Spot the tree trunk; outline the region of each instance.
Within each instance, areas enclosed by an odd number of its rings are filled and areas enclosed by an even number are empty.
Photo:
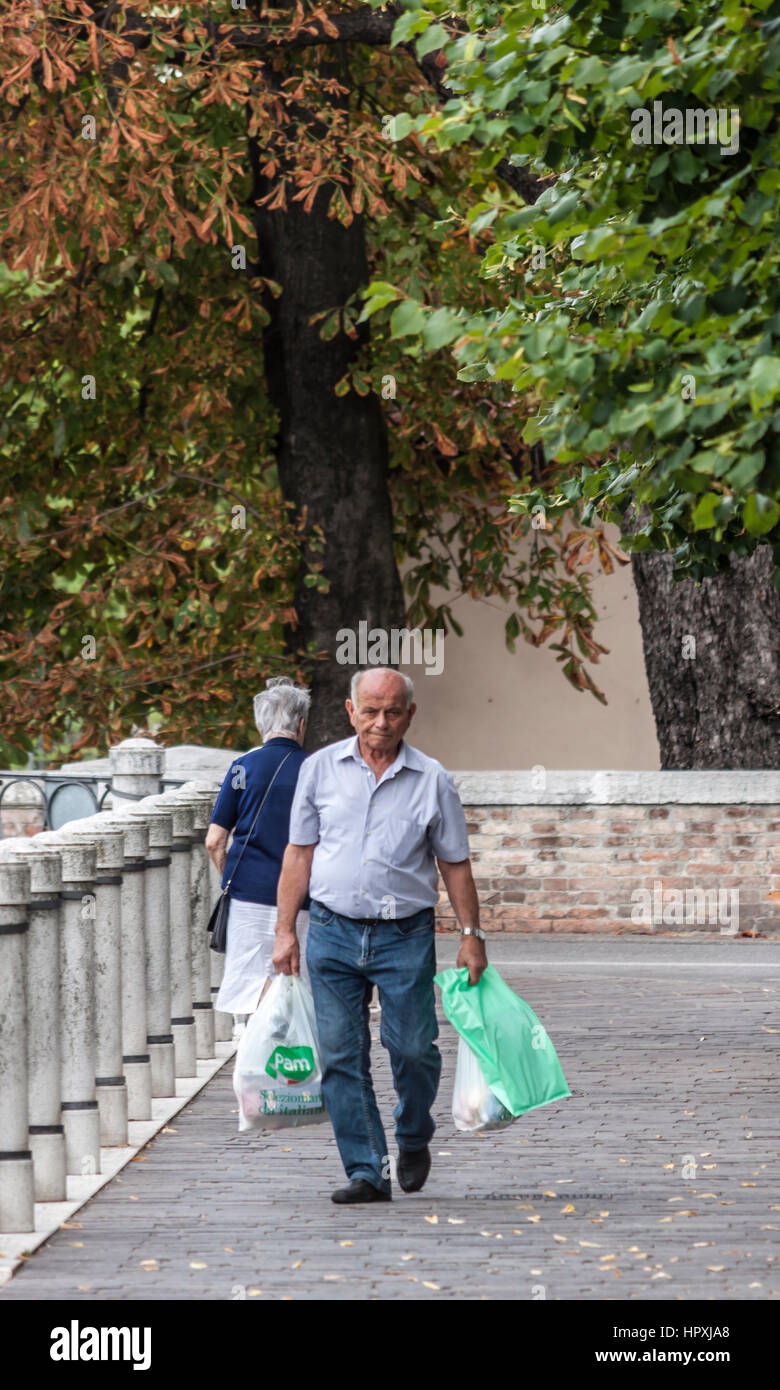
[[[357,340],[340,331],[327,342],[319,338],[322,321],[310,326],[311,315],[343,305],[369,279],[363,219],[356,215],[348,228],[327,216],[328,192],[321,188],[309,213],[302,212],[302,203],[290,201],[287,210],[254,209],[260,249],[260,273],[282,285],[282,295],[265,301],[271,320],[263,335],[268,392],[279,417],[277,456],[282,495],[306,514],[307,537],[318,524],[324,535],[323,572],[330,584],[328,594],[302,584],[303,571],[294,594],[299,626],[290,635],[290,647],[314,645],[329,655],[317,665],[312,684],[312,709],[305,746],[313,750],[351,733],[344,707],[353,666],[336,663],[336,634],[343,627],[357,632],[360,619],[377,628],[404,627],[405,606],[394,554],[392,515],[387,483],[388,443],[380,400],[372,392],[362,397],[352,390],[340,398],[333,392],[368,337],[368,325],[360,325]],[[257,148],[252,151],[256,199],[271,187],[259,172]]]
[[[663,769],[768,769],[780,765],[780,595],[772,586],[772,549],[763,543],[749,559],[732,557],[730,571],[695,584],[690,580],[672,583],[672,557],[654,552],[637,553],[631,559],[638,596],[646,668]]]

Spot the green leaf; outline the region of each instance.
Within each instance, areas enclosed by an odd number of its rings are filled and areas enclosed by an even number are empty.
[[[446,29],[441,24],[433,24],[426,31],[421,38],[417,40],[416,47],[417,56],[421,58],[430,52],[444,47],[448,42],[450,37]]]
[[[699,500],[693,512],[692,519],[695,531],[715,527],[715,514],[721,502],[721,495],[710,492],[703,495]]]
[[[780,518],[780,504],[772,498],[760,493],[750,493],[745,503],[742,512],[743,521],[747,531],[755,535],[765,535],[774,528]]]
[[[394,310],[391,319],[391,335],[393,339],[421,333],[425,325],[425,317],[418,303],[413,300],[405,300]]]
[[[765,355],[755,359],[748,377],[748,382],[754,394],[759,400],[764,401],[777,394],[780,389],[780,357]]]
[[[406,137],[413,128],[414,123],[411,117],[407,112],[395,114],[386,124],[383,129],[387,132],[387,138],[393,141],[398,141]]]
[[[432,351],[451,342],[463,333],[463,321],[457,317],[453,311],[445,307],[436,310],[426,318],[422,334],[423,343],[427,350]]]

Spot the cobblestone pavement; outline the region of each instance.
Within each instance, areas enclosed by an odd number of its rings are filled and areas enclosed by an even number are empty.
[[[599,940],[549,935],[544,942],[505,937],[491,945],[491,959],[541,1018],[554,1042],[573,1095],[523,1117],[508,1129],[480,1137],[455,1132],[449,1113],[457,1038],[445,1021],[442,1028],[443,1073],[430,1179],[424,1191],[380,1206],[336,1208],[328,1196],[344,1179],[329,1126],[239,1136],[228,1064],[138,1157],[33,1256],[0,1294],[0,1301],[47,1299],[413,1299],[780,1300],[780,1113],[777,1076],[780,1035],[780,943],[741,940]],[[378,1043],[374,1049],[377,1090],[390,1138],[392,1097],[387,1056]],[[440,938],[439,965],[453,963],[453,940]]]

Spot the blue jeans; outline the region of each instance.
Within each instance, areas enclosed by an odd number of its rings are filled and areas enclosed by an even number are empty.
[[[372,986],[377,985],[381,1007],[381,1042],[388,1049],[398,1103],[394,1110],[395,1136],[399,1147],[408,1153],[425,1148],[436,1129],[430,1111],[436,1096],[441,1070],[441,1055],[434,1041],[438,1034],[433,984],[436,967],[433,909],[427,908],[407,918],[369,926],[335,913],[316,901],[311,901],[307,959],[316,1015],[323,1070],[323,1092],[347,1178],[364,1179],[380,1190],[390,1190],[390,1168],[387,1144],[372,1084],[370,1066],[369,1002]]]

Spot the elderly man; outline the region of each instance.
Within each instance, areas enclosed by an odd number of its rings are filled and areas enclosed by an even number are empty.
[[[349,1183],[331,1195],[337,1204],[391,1200],[390,1161],[371,1079],[368,1010],[373,984],[378,987],[381,1009],[381,1040],[389,1051],[398,1104],[394,1111],[399,1155],[396,1174],[404,1192],[420,1191],[430,1171],[429,1143],[435,1128],[431,1113],[441,1071],[433,982],[435,970],[434,907],[438,899],[437,863],[463,935],[456,964],[469,970],[469,984],[476,984],[487,962],[470,862],[465,817],[451,777],[439,763],[410,746],[404,738],[415,711],[412,681],[392,669],[375,668],[355,674],[346,708],[356,736],[325,747],[308,758],[301,769],[291,813],[290,836],[279,882],[274,966],[284,974],[299,973],[300,956],[295,931],[296,914],[309,892],[311,897],[307,958],[317,1018],[326,1102]]]

